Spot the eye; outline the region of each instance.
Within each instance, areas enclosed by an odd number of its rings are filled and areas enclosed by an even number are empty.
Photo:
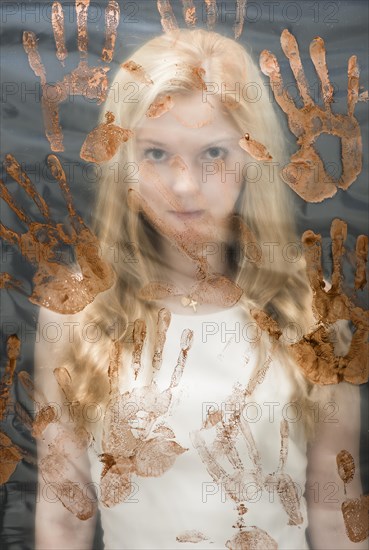
[[[165,160],[167,156],[167,153],[163,150],[159,148],[151,148],[145,150],[144,153],[145,158],[146,158],[153,161],[158,162]]]
[[[208,160],[220,160],[225,158],[228,152],[226,149],[219,147],[211,147],[204,151],[204,157]]]

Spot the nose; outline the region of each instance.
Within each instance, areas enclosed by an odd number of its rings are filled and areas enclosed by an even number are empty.
[[[199,192],[199,188],[195,171],[191,165],[186,163],[181,156],[177,155],[171,160],[172,176],[172,191],[177,195],[194,195]]]

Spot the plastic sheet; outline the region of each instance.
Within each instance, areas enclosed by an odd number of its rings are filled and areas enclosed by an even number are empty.
[[[34,548],[34,517],[37,503],[42,499],[37,484],[37,456],[35,439],[54,418],[55,409],[44,407],[35,416],[34,400],[40,402],[33,388],[34,346],[44,340],[51,344],[59,339],[58,326],[50,322],[47,333],[40,332],[39,305],[62,314],[78,313],[113,284],[112,268],[95,253],[99,246],[92,229],[94,200],[101,184],[101,166],[130,142],[133,132],[104,107],[108,94],[112,95],[113,76],[124,61],[133,81],[123,89],[122,101],[136,108],[138,83],[149,85],[152,77],[129,57],[148,39],[183,28],[205,28],[235,39],[249,50],[263,73],[263,87],[240,80],[238,89],[224,95],[229,106],[240,93],[247,102],[256,104],[262,95],[275,105],[290,157],[282,169],[282,178],[294,196],[297,225],[308,264],[308,278],[315,295],[313,305],[315,316],[324,324],[346,319],[355,333],[353,348],[338,354],[327,341],[327,327],[306,334],[304,340],[290,345],[292,354],[313,384],[336,384],[341,381],[360,386],[361,433],[359,465],[354,463],[349,449],[342,449],[337,440],[337,473],[343,485],[319,487],[321,500],[345,491],[341,517],[346,530],[341,548],[368,541],[367,518],[369,493],[367,331],[367,241],[362,235],[368,235],[368,5],[365,0],[303,1],[275,1],[137,0],[125,2],[1,2],[0,10],[2,29],[1,76],[1,157],[5,184],[1,187],[2,257],[1,324],[2,331],[1,428],[1,544],[3,548]],[[195,309],[203,297],[217,296],[217,288],[224,288],[222,307],[228,307],[239,299],[239,289],[221,278],[214,282],[209,265],[200,262],[200,272],[209,284],[198,283],[181,305]],[[229,548],[262,548],[257,544],[274,545],[268,538],[253,538],[240,520]],[[240,141],[241,148],[257,162],[270,161],[269,150],[249,132]],[[254,320],[277,347],[281,334],[273,323],[272,312],[252,311]],[[181,295],[180,289],[159,284],[143,286],[140,299]],[[137,378],[146,328],[136,323],[133,338]],[[172,108],[171,97],[160,97],[152,106],[149,118],[153,120]],[[199,434],[192,441],[210,472],[216,466]],[[286,477],[286,512],[293,524],[301,518],[291,503],[295,497]],[[252,245],[256,236],[239,220],[234,220],[246,245]],[[131,206],[143,209],[150,220],[150,204],[131,193]],[[200,68],[192,75],[196,91],[202,91],[206,73]],[[58,371],[66,399],[72,402],[67,372]],[[165,442],[162,451],[174,459],[185,450]],[[351,491],[356,469],[360,466],[362,496]],[[200,534],[193,533],[182,538],[184,543],[205,544]],[[103,548],[102,528],[98,521],[93,548]],[[104,464],[107,472],[115,448],[106,446]],[[160,321],[162,340],[163,346],[168,322],[164,316]],[[221,419],[215,414],[203,422],[215,427]],[[322,287],[323,278],[334,287],[330,295]],[[187,255],[193,254],[183,239],[180,245]],[[273,475],[283,477],[283,456],[279,468]],[[283,448],[284,424],[281,428],[281,454]],[[321,460],[312,451],[312,461]],[[58,500],[52,492],[50,502]]]

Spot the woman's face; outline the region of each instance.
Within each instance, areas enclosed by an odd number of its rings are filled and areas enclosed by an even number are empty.
[[[205,102],[200,92],[189,95],[174,95],[174,106],[158,118],[146,118],[136,130],[137,156],[139,167],[139,191],[151,208],[153,212],[165,225],[171,234],[179,234],[190,228],[194,229],[199,237],[208,240],[225,239],[228,217],[233,211],[243,183],[242,170],[245,160],[245,153],[238,144],[242,135],[228,114],[225,104],[215,97]]]

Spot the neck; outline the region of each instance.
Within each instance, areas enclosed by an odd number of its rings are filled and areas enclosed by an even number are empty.
[[[176,248],[172,246],[167,246],[164,251],[163,258],[165,266],[164,271],[164,276],[167,281],[186,289],[190,287],[198,281],[199,262],[194,261]],[[229,275],[229,267],[226,259],[225,248],[225,244],[209,243],[204,243],[200,254],[205,260],[204,264],[207,264],[208,272],[220,274],[225,276]]]

